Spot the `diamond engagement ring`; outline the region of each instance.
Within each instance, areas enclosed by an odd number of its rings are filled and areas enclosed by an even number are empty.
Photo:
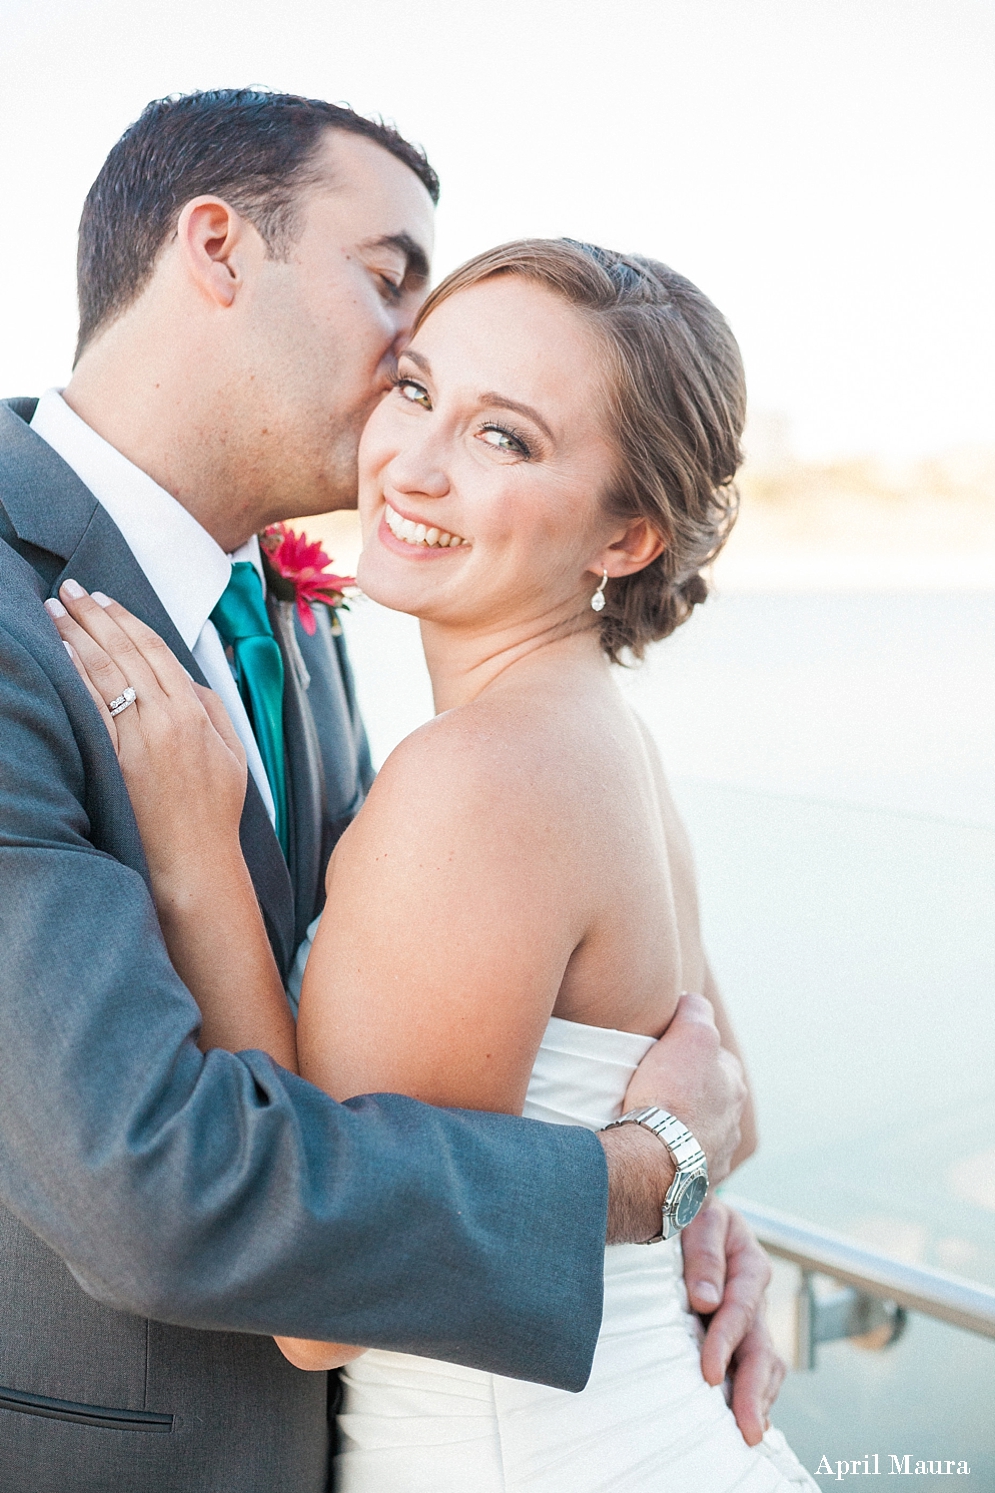
[[[108,709],[111,716],[116,716],[125,710],[136,701],[137,697],[135,689],[128,686],[121,695],[109,702]]]

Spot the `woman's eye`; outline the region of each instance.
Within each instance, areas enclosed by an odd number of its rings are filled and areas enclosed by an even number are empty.
[[[400,300],[402,293],[402,288],[401,284],[396,282],[388,276],[380,273],[378,277],[381,283],[382,293],[386,299],[393,301]]]
[[[400,378],[396,386],[402,398],[410,402],[418,404],[427,409],[431,409],[431,403],[429,395],[425,387],[413,379]]]
[[[532,454],[524,439],[508,429],[497,425],[487,425],[481,428],[480,437],[483,441],[496,449],[518,455],[528,459]]]

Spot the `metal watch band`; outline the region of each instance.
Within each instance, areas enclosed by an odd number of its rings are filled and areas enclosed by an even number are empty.
[[[682,1170],[705,1162],[704,1153],[693,1135],[681,1121],[668,1112],[658,1107],[651,1106],[640,1110],[630,1111],[602,1128],[606,1130],[629,1123],[638,1124],[652,1131],[667,1147],[674,1159],[676,1167]]]
[[[641,1110],[628,1112],[611,1124],[637,1123],[651,1130],[666,1145],[679,1169],[684,1169],[705,1161],[704,1153],[692,1133],[679,1119],[661,1108],[651,1106]]]
[[[673,1215],[685,1179],[690,1176],[701,1176],[707,1186],[707,1163],[703,1150],[691,1132],[677,1117],[658,1107],[650,1106],[642,1109],[628,1112],[601,1128],[606,1130],[627,1124],[637,1124],[651,1131],[667,1148],[675,1163],[675,1176],[663,1205],[661,1232],[646,1242],[654,1243],[671,1237],[677,1230]]]

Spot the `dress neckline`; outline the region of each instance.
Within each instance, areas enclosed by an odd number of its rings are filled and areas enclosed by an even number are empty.
[[[595,1026],[551,1016],[540,1045],[545,1049],[579,1057],[607,1058],[636,1066],[655,1043],[656,1037],[624,1031],[609,1027]]]

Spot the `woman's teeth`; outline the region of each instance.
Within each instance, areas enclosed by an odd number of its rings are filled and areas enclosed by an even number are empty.
[[[470,541],[434,527],[427,527],[423,524],[416,524],[412,521],[403,517],[388,504],[385,504],[385,522],[394,536],[406,543],[431,547],[457,547]]]

